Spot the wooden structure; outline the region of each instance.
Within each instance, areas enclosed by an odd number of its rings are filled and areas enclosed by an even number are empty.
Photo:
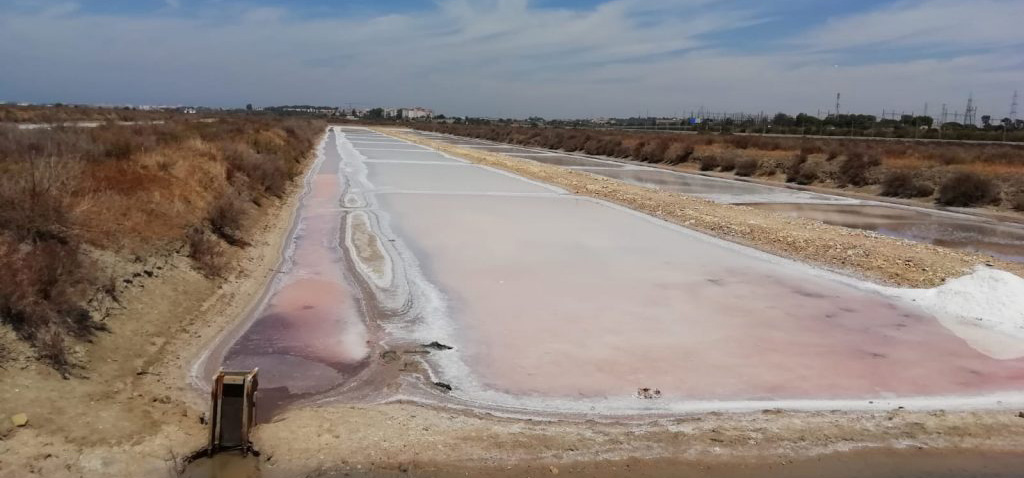
[[[250,436],[256,417],[256,392],[258,384],[258,368],[250,371],[219,371],[215,377],[211,393],[212,403],[210,425],[210,443],[207,451],[211,456],[221,451],[234,450],[241,450],[244,456],[254,451]]]

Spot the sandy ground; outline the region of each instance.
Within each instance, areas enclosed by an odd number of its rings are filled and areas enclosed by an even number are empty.
[[[983,459],[978,453],[1024,451],[1023,419],[1009,411],[911,413],[899,410],[872,413],[764,411],[740,414],[705,414],[673,419],[616,423],[584,419],[548,421],[503,418],[472,412],[404,403],[353,406],[327,403],[287,411],[257,430],[255,441],[264,454],[253,463],[259,476],[323,476],[397,474],[451,470],[463,476],[537,476],[561,474],[617,476],[627,469],[632,476],[672,476],[681,469],[698,471],[756,463],[769,467],[824,453],[876,447],[922,448],[945,454],[947,449]],[[238,275],[228,281],[210,281],[195,273],[182,256],[171,254],[138,267],[156,273],[136,279],[108,319],[112,330],[80,352],[87,364],[68,380],[30,360],[13,360],[0,373],[0,477],[63,477],[176,476],[176,462],[205,443],[207,430],[198,422],[208,403],[205,395],[189,386],[188,369],[200,352],[244,314],[274,272],[299,194],[295,187],[291,199],[266,218],[240,262]],[[987,258],[781,217],[770,217],[748,208],[717,205],[676,195],[667,195],[559,168],[440,145],[430,145],[473,160],[609,200],[744,243],[892,283],[927,286],[960,274]],[[7,416],[27,412],[30,424],[12,431]],[[18,343],[0,336],[0,350],[19,356]]]
[[[893,447],[955,450],[1021,451],[1024,446],[1024,436],[1017,431],[1024,421],[1010,413],[910,413],[897,410],[883,413],[790,413],[773,410],[743,414],[710,414],[651,422],[613,423],[588,420],[568,421],[539,421],[508,419],[433,409],[411,405],[398,404],[364,407],[335,405],[295,410],[260,428],[256,438],[265,451],[263,476],[300,476],[313,470],[352,469],[402,470],[454,467],[495,469],[532,464],[565,468],[615,460],[651,460],[633,465],[638,469],[658,467],[660,458],[693,464],[781,463],[824,453],[874,447]]]
[[[982,254],[960,251],[879,235],[871,232],[828,225],[814,220],[791,217],[743,206],[718,204],[710,201],[633,185],[588,173],[470,148],[457,147],[393,129],[377,128],[381,132],[483,164],[564,188],[576,194],[602,199],[640,211],[664,220],[781,256],[791,258],[889,285],[926,288],[941,284],[947,279],[969,274],[978,265],[992,266],[1024,277],[1024,265],[1001,261]]]

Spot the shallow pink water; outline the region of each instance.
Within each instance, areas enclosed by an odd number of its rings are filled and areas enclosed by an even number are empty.
[[[254,322],[230,348],[224,361],[224,367],[241,369],[260,367],[261,395],[278,404],[292,397],[322,392],[338,386],[364,366],[367,354],[366,329],[357,311],[351,287],[344,278],[342,258],[339,242],[342,213],[339,203],[343,186],[337,172],[341,158],[335,151],[332,132],[325,157],[311,183],[311,189],[299,208],[299,219],[290,260],[285,266],[276,288]]]
[[[918,310],[810,270],[690,234],[615,208],[570,196],[524,197],[391,194],[380,194],[380,206],[391,215],[393,228],[428,271],[428,277],[448,295],[451,316],[458,329],[458,350],[480,384],[511,394],[556,397],[629,397],[640,387],[659,388],[666,397],[693,399],[813,399],[972,394],[1019,390],[1024,382],[1024,360],[996,360],[983,355]]]

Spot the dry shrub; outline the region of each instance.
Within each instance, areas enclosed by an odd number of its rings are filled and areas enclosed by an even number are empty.
[[[618,151],[619,145],[622,143],[618,140],[613,138],[591,138],[584,144],[584,152],[591,155],[610,156],[614,156]]]
[[[5,275],[5,280],[0,281],[0,320],[11,327],[21,337],[33,345],[42,358],[65,375],[71,365],[65,344],[66,336],[84,338],[103,328],[100,323],[94,321],[89,311],[82,306],[88,294],[93,278],[91,274],[92,266],[81,254],[76,244],[68,242],[48,241],[19,244],[8,238],[0,237],[0,269]]]
[[[735,170],[737,159],[735,152],[728,152],[730,153],[723,154],[719,162],[719,170],[723,172],[727,172]]]
[[[0,162],[0,226],[0,230],[9,232],[18,240],[64,240],[69,236],[71,225],[70,207],[72,195],[76,188],[76,179],[81,170],[77,161],[71,160],[62,160],[51,158],[33,158],[20,161],[15,160]]]
[[[755,158],[745,157],[738,160],[735,167],[735,173],[737,176],[748,177],[753,176],[757,171],[760,165],[760,161]]]
[[[917,181],[913,174],[909,171],[903,170],[895,170],[887,173],[883,178],[881,195],[889,197],[911,198],[926,197],[931,196],[934,192],[934,187],[926,183]]]
[[[573,133],[566,136],[561,145],[561,149],[568,152],[574,152],[583,150],[588,140],[587,134]]]
[[[674,142],[673,141],[665,153],[663,161],[668,164],[674,165],[686,162],[691,158],[694,153],[695,149],[693,145],[688,143]]]
[[[947,206],[960,207],[971,207],[992,204],[998,197],[999,191],[995,181],[970,171],[960,171],[946,178],[939,187],[937,203]]]
[[[881,158],[872,152],[858,151],[849,152],[845,159],[840,163],[837,173],[836,182],[839,186],[844,187],[848,185],[859,187],[870,184],[869,172],[873,168],[881,165]]]
[[[1009,204],[1012,209],[1019,211],[1024,211],[1024,190],[1020,190],[1011,195],[1009,199]]]
[[[824,152],[824,148],[821,143],[815,141],[807,142],[800,145],[800,153],[804,154],[809,155],[819,154]]]
[[[768,151],[804,151],[808,156],[825,152],[827,162],[838,158],[846,151],[853,149],[872,150],[877,157],[892,158],[911,155],[939,164],[980,163],[1024,164],[1024,147],[1016,145],[940,144],[921,142],[890,141],[886,142],[852,139],[825,139],[812,141],[796,136],[783,138],[740,135],[702,135],[689,136],[684,142],[708,145],[730,145],[737,149]],[[625,157],[633,152],[631,148],[638,142],[650,143],[654,138],[665,136],[613,130],[590,130],[584,133],[575,129],[545,128],[541,129],[500,126],[462,125],[442,125],[424,123],[415,125],[420,129],[520,144],[527,144],[556,149],[572,149],[566,142],[575,142],[574,135],[586,138],[584,146],[597,138],[611,139],[620,144],[627,144],[626,148],[618,147],[615,156]],[[680,141],[672,138],[670,142]]]
[[[817,182],[820,178],[820,169],[818,165],[810,162],[805,162],[799,168],[798,173],[793,182],[800,185],[809,185]]]
[[[248,215],[248,210],[244,201],[236,194],[229,192],[220,197],[211,207],[208,218],[212,231],[230,245],[238,247],[248,245],[243,238],[245,221]]]
[[[796,182],[801,172],[802,166],[808,162],[808,156],[804,154],[797,154],[787,163],[785,168],[786,182]]]
[[[654,163],[658,163],[664,160],[666,153],[669,148],[669,143],[662,139],[660,139],[646,144],[642,147],[634,159],[645,162]]]
[[[323,124],[311,121],[226,117],[217,122],[201,123],[183,120],[160,125],[134,126],[107,125],[95,128],[57,128],[50,130],[20,130],[0,125],[0,268],[7,277],[0,284],[0,320],[33,345],[42,357],[64,372],[71,366],[66,347],[69,339],[85,338],[99,326],[84,306],[93,294],[117,294],[110,279],[103,284],[93,278],[111,275],[89,259],[82,245],[129,260],[165,250],[185,242],[197,267],[209,276],[222,276],[228,265],[225,245],[212,233],[187,226],[207,220],[217,235],[240,246],[247,219],[252,217],[250,201],[260,195],[284,195],[289,180],[301,171],[300,163],[323,130]]]
[[[203,274],[209,277],[223,277],[229,267],[224,246],[216,237],[209,234],[201,227],[193,227],[186,233],[186,239],[189,249],[189,256]]]
[[[700,164],[699,169],[702,171],[712,171],[720,166],[720,161],[718,156],[713,153],[706,153],[700,156]]]
[[[731,145],[737,149],[743,150],[747,149],[751,147],[753,142],[753,138],[749,136],[733,136],[728,139],[728,141]]]

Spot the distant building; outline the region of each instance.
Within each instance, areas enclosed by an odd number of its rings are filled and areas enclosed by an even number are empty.
[[[432,110],[420,107],[415,107],[413,108],[407,108],[401,110],[401,117],[404,119],[425,119],[429,118],[433,116],[433,112]]]

